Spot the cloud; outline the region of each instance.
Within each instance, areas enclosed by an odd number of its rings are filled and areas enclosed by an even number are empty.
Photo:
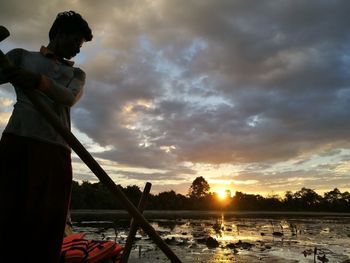
[[[3,127],[5,126],[8,121],[10,117],[10,113],[4,112],[0,112],[0,126]]]
[[[182,180],[185,178],[178,176],[184,173],[186,174],[193,173],[191,170],[187,169],[180,169],[175,171],[160,173],[139,173],[122,171],[118,171],[117,173],[125,176],[126,179],[133,179],[151,181],[157,181],[164,180],[177,181]]]
[[[192,169],[182,171],[185,163],[252,165],[266,167],[278,162],[294,161],[294,165],[302,165],[314,155],[325,155],[349,148],[350,108],[349,42],[350,35],[348,31],[350,4],[344,1],[285,1],[281,2],[253,1],[176,0],[172,1],[105,1],[97,3],[90,1],[36,1],[24,4],[17,1],[0,3],[1,24],[7,24],[13,33],[10,43],[31,46],[45,44],[46,34],[57,12],[72,9],[81,13],[92,27],[94,35],[93,42],[86,44],[79,58],[80,66],[87,74],[87,83],[84,96],[72,111],[74,126],[98,144],[110,148],[97,156],[125,165],[165,170],[164,174],[154,174],[155,178],[160,178],[164,175],[177,180],[183,174],[194,176]],[[302,169],[296,169],[295,173],[300,175],[285,174],[287,179],[310,175]],[[251,175],[248,170],[241,178],[258,180],[265,177],[261,174]],[[142,173],[133,176],[144,178]]]
[[[118,81],[112,79],[118,91],[126,91],[121,94],[123,102],[135,99],[143,99],[156,102],[154,111],[143,111],[142,127],[151,126],[149,131],[134,130],[131,134],[138,133],[146,134],[161,146],[166,140],[176,147],[175,154],[179,160],[208,163],[277,160],[293,158],[306,152],[320,151],[325,144],[333,143],[335,147],[346,144],[348,126],[345,121],[349,111],[345,98],[339,94],[348,95],[346,84],[349,79],[343,70],[347,63],[343,58],[347,48],[333,49],[346,43],[347,37],[338,28],[346,24],[348,19],[340,5],[323,2],[317,5],[308,3],[283,4],[275,6],[242,4],[191,1],[184,5],[170,1],[147,6],[142,13],[140,6],[134,6],[138,16],[129,16],[129,11],[122,20],[123,12],[117,13],[118,27],[121,31],[133,24],[135,29],[129,38],[134,49],[124,70],[119,71],[125,79]],[[214,93],[213,100],[220,98],[229,102],[213,106],[209,104],[193,105],[195,91],[198,99],[208,100],[208,91]],[[186,62],[186,53],[193,44],[193,39],[202,39],[206,47],[196,50],[196,54]],[[167,76],[153,67],[169,67],[165,73],[173,73],[182,67],[177,76]],[[147,38],[148,49],[144,48],[134,34],[136,30],[141,37]],[[200,83],[198,89],[192,82],[204,75],[210,81]],[[339,22],[334,22],[333,16],[326,12],[329,8],[339,15]],[[167,104],[181,106],[171,112]],[[143,85],[133,82],[136,75]],[[326,25],[326,34],[320,29],[320,25]],[[106,108],[106,114],[117,113]],[[296,17],[303,22],[294,24]],[[120,47],[117,41],[113,47]],[[255,125],[251,125],[251,120],[255,120]]]

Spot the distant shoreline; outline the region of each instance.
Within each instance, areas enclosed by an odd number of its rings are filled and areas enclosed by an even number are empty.
[[[146,218],[176,218],[174,219],[183,218],[192,218],[215,217],[223,215],[229,217],[281,217],[285,216],[298,217],[302,216],[303,217],[350,217],[350,213],[328,212],[318,212],[296,211],[207,211],[185,210],[146,210],[144,214]],[[120,218],[128,218],[129,216],[127,211],[123,210],[94,210],[88,209],[84,210],[81,209],[77,210],[71,210],[71,216],[91,216],[96,215],[101,216],[105,215],[116,216]]]

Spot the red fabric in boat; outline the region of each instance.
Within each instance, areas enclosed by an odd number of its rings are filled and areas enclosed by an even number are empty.
[[[83,233],[76,233],[78,234],[73,234],[66,237],[64,239],[62,247],[62,252],[61,256],[65,258],[61,262],[70,263],[82,262],[91,263],[96,263],[104,259],[116,258],[124,248],[112,241],[87,240],[83,238],[86,235]]]
[[[121,253],[123,249],[123,247],[117,244],[116,245],[111,255],[111,256],[115,256]]]
[[[98,262],[103,259],[111,257],[116,245],[116,243],[111,241],[104,241],[90,240],[88,246],[88,256],[85,262],[88,263],[94,263]]]
[[[71,263],[82,262],[88,257],[87,247],[88,248],[89,241],[82,238],[86,235],[83,233],[77,233],[68,236],[64,238],[61,251],[61,258],[64,258],[63,262],[67,263]]]

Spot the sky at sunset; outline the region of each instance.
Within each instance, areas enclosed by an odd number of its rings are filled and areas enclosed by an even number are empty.
[[[266,195],[300,190],[304,186],[322,193],[337,187],[342,191],[350,191],[350,2],[333,0],[255,0],[107,0],[103,1],[83,0],[41,0],[23,1],[0,1],[0,23],[10,30],[11,36],[0,44],[0,48],[5,52],[17,47],[35,51],[48,43],[48,32],[57,13],[66,10],[73,10],[81,14],[88,22],[93,31],[93,41],[85,44],[74,62],[88,74],[84,96],[72,109],[72,130],[117,184],[145,186],[146,181],[152,182],[152,193],[173,189],[185,195],[193,180],[202,175],[209,183],[213,191],[221,189]],[[13,88],[7,84],[0,87],[0,132],[2,132],[11,113],[15,99]],[[77,156],[73,155],[74,180],[97,182],[96,178]]]

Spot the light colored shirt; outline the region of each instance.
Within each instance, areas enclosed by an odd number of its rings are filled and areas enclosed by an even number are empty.
[[[85,82],[85,73],[80,69],[72,66],[72,62],[59,59],[51,52],[43,46],[39,52],[32,52],[22,49],[14,49],[7,53],[6,55],[13,65],[27,70],[32,72],[41,74],[42,78],[39,87],[35,91],[40,97],[52,110],[62,122],[62,125],[70,129],[70,107],[74,105],[82,95]],[[46,120],[41,115],[19,87],[15,87],[17,99],[12,114],[4,132],[35,139],[45,142],[60,145],[68,149],[71,149],[64,140]],[[0,69],[0,84],[7,82]]]

